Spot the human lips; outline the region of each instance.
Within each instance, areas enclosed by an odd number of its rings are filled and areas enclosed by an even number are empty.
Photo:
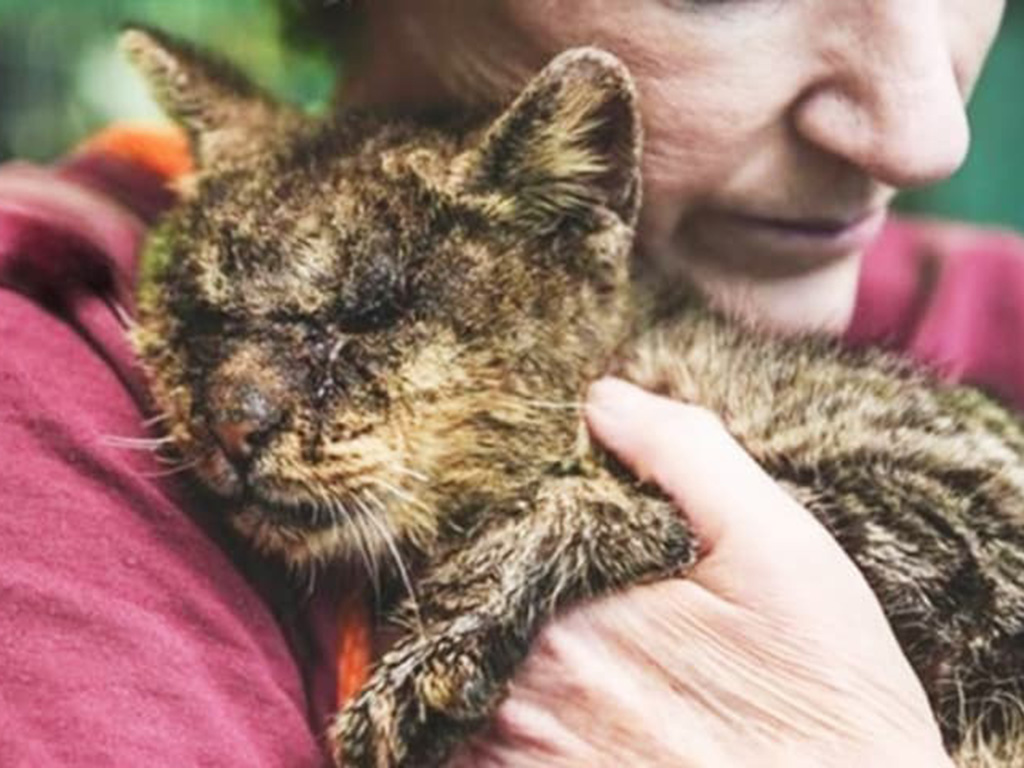
[[[877,233],[885,217],[885,209],[876,209],[848,216],[828,217],[806,217],[800,218],[774,217],[740,214],[733,215],[739,225],[756,230],[762,230],[767,236],[799,241],[805,240],[812,244],[816,243],[838,247],[844,250],[868,245]]]
[[[804,270],[812,266],[864,250],[878,236],[888,213],[883,206],[839,214],[815,215],[760,214],[735,209],[705,210],[691,222],[690,237],[707,256],[723,266],[733,265],[746,271],[761,271],[770,274]]]

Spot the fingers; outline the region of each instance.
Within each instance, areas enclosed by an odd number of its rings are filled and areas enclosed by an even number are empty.
[[[821,537],[825,530],[762,469],[728,433],[718,418],[704,409],[659,397],[618,379],[605,378],[591,386],[585,415],[595,436],[642,480],[651,480],[663,489],[688,516],[706,551],[712,551],[726,543],[739,545],[754,544],[760,552],[790,547],[807,536]]]

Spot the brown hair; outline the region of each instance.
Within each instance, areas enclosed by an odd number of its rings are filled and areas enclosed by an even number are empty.
[[[286,34],[296,45],[326,47],[337,64],[341,75],[336,101],[414,109],[422,107],[452,105],[487,106],[503,102],[518,90],[550,55],[520,31],[504,0],[312,0],[275,0],[282,15]]]

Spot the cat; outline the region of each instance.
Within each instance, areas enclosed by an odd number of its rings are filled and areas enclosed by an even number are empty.
[[[231,524],[252,546],[301,569],[371,557],[408,582],[416,598],[395,599],[383,619],[401,634],[328,731],[335,758],[349,766],[437,766],[493,712],[541,624],[566,605],[634,583],[686,575],[699,550],[684,516],[656,491],[637,482],[589,440],[578,405],[588,383],[610,369],[647,388],[712,410],[754,458],[829,528],[872,585],[929,696],[948,747],[967,766],[983,751],[1003,750],[993,764],[1010,765],[1024,753],[1017,706],[1024,696],[1024,433],[1017,417],[974,390],[939,384],[881,352],[849,352],[819,338],[776,339],[754,334],[692,298],[669,304],[648,298],[631,277],[631,254],[639,204],[641,133],[631,75],[612,54],[578,48],[556,57],[496,119],[402,121],[355,112],[315,120],[276,102],[225,61],[154,29],[127,29],[122,46],[150,83],[157,100],[188,133],[198,169],[146,245],[135,344],[177,450],[209,487],[223,496]]]

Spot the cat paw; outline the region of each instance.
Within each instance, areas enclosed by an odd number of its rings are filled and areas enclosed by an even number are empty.
[[[504,690],[504,683],[490,679],[479,662],[481,655],[475,643],[466,636],[443,635],[432,640],[416,638],[399,645],[386,654],[366,685],[336,719],[329,732],[335,763],[350,768],[425,768],[441,764],[454,747],[487,718],[497,705]]]
[[[334,763],[339,768],[382,768],[402,765],[406,750],[398,738],[399,724],[403,718],[396,713],[397,701],[387,692],[368,689],[346,707],[335,719],[328,732],[328,738]]]
[[[442,764],[451,750],[489,716],[500,698],[504,685],[488,678],[470,642],[443,636],[431,642],[417,638],[385,655],[361,693],[338,715],[328,734],[336,764],[348,768],[425,768]]]

